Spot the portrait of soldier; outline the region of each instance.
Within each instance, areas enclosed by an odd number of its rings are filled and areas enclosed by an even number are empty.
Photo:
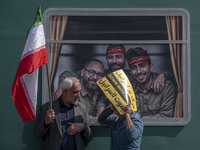
[[[137,48],[131,48],[127,51],[126,56],[130,70],[130,72],[132,76],[136,82],[137,83],[133,85],[133,87],[136,97],[138,110],[139,108],[142,112],[142,117],[147,117],[145,116],[156,118],[158,118],[173,117],[174,111],[174,106],[176,95],[175,84],[170,80],[166,80],[165,83],[163,91],[159,93],[155,93],[154,88],[153,90],[155,78],[159,75],[157,73],[153,72],[153,64],[151,63],[151,59],[147,51],[140,47],[135,47]]]

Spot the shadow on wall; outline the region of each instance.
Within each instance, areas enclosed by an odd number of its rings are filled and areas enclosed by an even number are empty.
[[[26,146],[21,150],[36,150],[41,149],[41,144],[42,140],[40,139],[36,139],[34,136],[34,131],[33,133],[34,126],[36,122],[36,118],[35,120],[26,122],[24,123],[25,125],[24,124],[23,138],[23,142]]]
[[[94,126],[95,134],[95,135],[92,140],[92,142],[91,140],[88,144],[87,142],[87,150],[108,150],[110,147],[110,136],[111,130],[110,132],[110,127],[106,126]]]

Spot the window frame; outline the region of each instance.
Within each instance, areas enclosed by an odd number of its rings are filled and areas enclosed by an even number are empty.
[[[44,29],[46,38],[47,48],[47,53],[49,58],[50,52],[49,44],[52,43],[75,44],[109,44],[111,43],[116,44],[120,43],[127,44],[165,44],[178,43],[183,45],[183,86],[184,84],[183,93],[183,114],[184,114],[183,118],[162,118],[157,119],[147,118],[141,118],[145,126],[181,126],[185,125],[189,123],[191,118],[191,87],[190,64],[190,16],[187,10],[180,8],[96,8],[98,9],[90,8],[49,8],[44,11],[43,15]],[[50,40],[50,32],[49,26],[50,16],[54,16],[52,15],[56,15],[63,16],[61,15],[72,16],[129,16],[181,16],[183,25],[183,36],[182,40],[175,40],[171,41],[167,40],[130,40],[126,41],[122,40],[105,40],[107,41],[101,40]],[[42,103],[45,103],[49,99],[47,74],[47,68],[43,65],[42,72]],[[101,124],[95,123],[95,125],[99,126]]]

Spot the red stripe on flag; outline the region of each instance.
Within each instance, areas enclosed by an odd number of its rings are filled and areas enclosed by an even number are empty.
[[[15,77],[18,78],[22,76],[23,74],[30,73],[41,66],[41,65],[46,64],[48,64],[48,60],[46,50],[46,46],[45,47],[44,45],[39,48],[43,48],[41,50],[31,54],[22,59],[19,64],[17,72]]]
[[[46,46],[42,45],[44,46],[39,47],[42,49],[33,53],[31,53],[31,54],[25,57],[20,61],[17,71],[12,87],[12,97],[18,112],[24,122],[35,119],[35,115],[34,114],[35,110],[33,111],[33,106],[30,97],[31,96],[26,94],[29,92],[27,92],[25,87],[24,89],[20,79],[20,77],[21,77],[25,74],[33,72],[34,70],[39,68],[41,65],[49,63],[48,62],[48,60],[46,50]]]
[[[13,83],[12,93],[12,97],[17,110],[19,114],[24,122],[35,119],[36,116],[33,113],[30,106],[25,93],[23,87],[19,78]]]

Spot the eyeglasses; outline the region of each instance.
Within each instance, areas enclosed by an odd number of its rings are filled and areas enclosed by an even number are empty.
[[[95,70],[89,70],[85,68],[86,71],[88,72],[89,76],[94,76],[96,73],[97,77],[97,78],[101,79],[104,75],[104,73],[98,72],[97,74]]]

